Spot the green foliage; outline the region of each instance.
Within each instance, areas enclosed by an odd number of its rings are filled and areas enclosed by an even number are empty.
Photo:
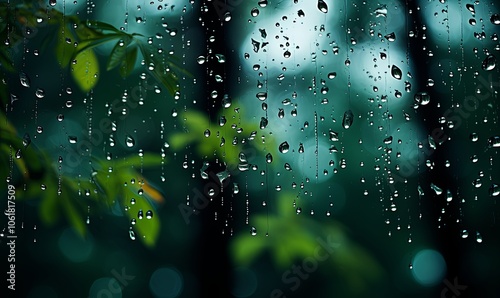
[[[297,264],[307,258],[314,258],[319,248],[325,255],[325,249],[319,239],[326,243],[329,238],[335,245],[325,262],[324,268],[334,267],[338,273],[348,283],[349,288],[361,291],[368,290],[369,285],[381,278],[383,272],[377,261],[365,250],[359,245],[350,240],[345,227],[333,219],[329,224],[321,223],[307,216],[297,215],[290,200],[293,194],[283,192],[277,199],[277,214],[267,215],[261,214],[251,217],[251,225],[255,227],[258,233],[254,237],[249,232],[241,233],[235,237],[232,248],[232,255],[235,262],[243,266],[248,266],[257,261],[259,256],[263,255],[266,251],[271,253],[276,267],[281,270],[289,269],[293,264]],[[269,237],[265,235],[269,228]]]
[[[155,245],[160,231],[160,218],[155,212],[158,204],[164,201],[163,195],[154,187],[136,170],[160,165],[163,161],[158,155],[146,153],[142,157],[136,156],[128,157],[122,160],[106,160],[94,157],[88,177],[74,176],[64,172],[64,164],[55,164],[47,152],[33,143],[26,145],[7,117],[4,111],[0,111],[0,171],[1,179],[11,178],[12,182],[16,184],[16,195],[20,200],[33,199],[38,204],[40,220],[47,225],[54,225],[63,219],[84,237],[87,232],[86,222],[94,215],[108,212],[114,207],[123,212],[128,221],[136,218],[136,223],[133,227],[143,244],[151,248]],[[71,68],[71,76],[82,91],[86,92],[95,87],[101,74],[99,60],[94,51],[95,47],[114,41],[115,45],[110,53],[106,67],[107,72],[117,68],[121,76],[126,77],[131,74],[137,61],[139,48],[154,77],[173,95],[178,89],[176,71],[188,75],[177,63],[173,57],[163,57],[141,39],[142,35],[123,32],[109,24],[97,21],[81,21],[78,16],[67,16],[56,10],[37,7],[32,1],[26,1],[22,3],[12,4],[0,3],[0,38],[8,42],[0,44],[0,66],[3,71],[1,75],[0,92],[2,107],[8,106],[9,91],[5,81],[5,72],[16,72],[12,53],[14,47],[20,43],[26,31],[31,28],[42,29],[39,20],[57,33],[54,48],[54,52],[61,68]],[[42,44],[43,48],[51,45],[51,34]],[[137,219],[138,210],[144,210],[144,219]],[[154,211],[151,219],[145,218],[148,210]],[[136,203],[130,204],[132,197]]]
[[[74,80],[82,91],[86,92],[94,88],[98,81],[100,74],[99,61],[93,49],[110,42],[116,43],[111,51],[105,69],[109,71],[119,67],[119,72],[122,77],[126,77],[131,74],[136,63],[138,47],[152,76],[166,88],[172,96],[178,89],[176,72],[184,75],[191,76],[179,64],[175,57],[162,55],[144,41],[144,36],[136,33],[130,34],[120,30],[109,24],[98,21],[81,21],[78,16],[67,16],[54,9],[40,8],[28,1],[18,4],[0,3],[0,12],[0,38],[8,41],[8,46],[0,45],[0,66],[7,71],[14,72],[15,68],[9,50],[21,41],[26,31],[31,28],[41,29],[42,25],[37,20],[42,20],[43,25],[52,25],[57,26],[55,53],[57,59],[62,68],[71,67],[71,73]],[[53,35],[49,35],[43,45],[48,45]]]
[[[195,145],[198,153],[204,157],[217,156],[222,159],[230,166],[236,166],[239,162],[239,154],[249,148],[253,148],[258,152],[272,152],[275,161],[279,162],[278,147],[273,137],[266,134],[266,130],[261,130],[256,122],[246,120],[240,109],[224,108],[219,113],[219,117],[223,116],[228,121],[222,128],[219,123],[212,123],[206,114],[193,110],[182,113],[180,118],[184,120],[184,132],[172,133],[168,141],[173,150],[181,150],[190,145]],[[209,137],[205,133],[207,128],[210,132]]]

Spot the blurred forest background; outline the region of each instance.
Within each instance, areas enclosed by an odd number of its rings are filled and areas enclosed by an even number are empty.
[[[8,188],[16,187],[16,297],[29,297],[368,297],[496,297],[499,272],[498,199],[500,194],[498,69],[500,10],[498,1],[353,1],[319,0],[270,1],[266,0],[106,1],[0,1],[0,99],[0,187],[2,208],[7,208]],[[8,255],[8,222],[6,217],[0,232],[2,260]],[[11,296],[4,278],[1,291]]]

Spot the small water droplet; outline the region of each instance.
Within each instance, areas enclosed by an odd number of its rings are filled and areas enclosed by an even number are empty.
[[[29,134],[27,133],[25,133],[23,137],[23,138],[22,142],[24,147],[27,148],[31,143],[31,139]]]

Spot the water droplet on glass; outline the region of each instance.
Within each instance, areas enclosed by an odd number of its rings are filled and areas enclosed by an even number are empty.
[[[487,142],[488,142],[488,147],[491,148],[500,148],[500,136],[492,136],[494,137],[490,137]]]
[[[148,210],[146,213],[146,219],[151,219],[153,216],[153,211],[152,210]]]
[[[347,129],[352,125],[354,117],[353,112],[350,110],[349,110],[345,112],[343,117],[342,126],[346,129]]]
[[[498,184],[494,183],[490,186],[489,191],[489,195],[492,196],[498,196],[500,193],[500,186]]]
[[[281,143],[279,146],[279,151],[282,153],[287,153],[289,150],[289,146],[288,142],[284,141],[286,142]]]
[[[228,108],[230,107],[232,102],[231,103],[231,99],[228,94],[224,94],[222,101],[222,105],[224,108]]]
[[[478,230],[476,233],[476,242],[478,243],[482,243],[483,240],[481,235]]]
[[[469,235],[468,231],[465,229],[464,228],[461,232],[461,237],[464,239],[468,237]]]
[[[393,32],[391,33],[390,33],[384,36],[387,40],[391,42],[395,41],[396,37],[395,33]]]
[[[490,17],[490,19],[491,23],[495,25],[500,25],[500,14],[496,13],[494,14]]]
[[[252,236],[256,236],[257,235],[257,231],[255,227],[251,227],[251,231],[250,231]]]
[[[375,10],[376,17],[386,17],[387,15],[387,6],[385,5],[383,5],[381,6],[376,9]]]
[[[257,98],[261,101],[263,101],[267,99],[267,92],[258,92],[256,95]]]
[[[253,17],[257,17],[258,16],[260,12],[258,8],[255,7],[251,9],[251,14]]]
[[[485,58],[485,59],[482,63],[482,69],[488,71],[489,71],[493,70],[496,66],[496,60],[495,56],[491,55],[490,55]]]
[[[451,202],[453,200],[453,196],[450,190],[447,190],[446,199],[447,202]]]
[[[259,51],[260,47],[260,42],[257,41],[253,39],[251,39],[252,44],[254,52],[258,53],[257,52]]]
[[[25,133],[23,137],[23,138],[22,142],[24,147],[27,148],[31,143],[31,139],[29,134],[27,133]]]
[[[391,74],[395,79],[400,80],[401,80],[402,76],[402,72],[400,68],[398,66],[394,65],[392,65],[391,70]]]
[[[77,137],[75,136],[68,136],[68,140],[70,144],[76,144],[77,142]]]
[[[322,0],[318,0],[317,6],[320,11],[324,13],[327,13],[328,11],[328,7],[326,3]]]
[[[430,184],[432,190],[433,189],[435,191],[436,195],[440,195],[443,192],[442,189],[433,183]]]
[[[266,162],[268,163],[272,163],[273,159],[273,158],[271,154],[272,153],[267,153],[266,156]]]
[[[30,86],[30,80],[26,73],[22,72],[20,72],[19,76],[21,85],[27,88],[31,87]]]
[[[136,240],[135,232],[131,229],[129,231],[129,236],[131,240]]]
[[[40,99],[44,98],[45,94],[45,91],[43,89],[39,88],[37,88],[37,90],[35,92],[35,96]]]
[[[420,105],[427,105],[430,101],[430,96],[427,92],[423,91],[425,92],[419,92],[415,94],[414,99],[415,103],[419,104]]]
[[[130,148],[134,146],[135,145],[135,141],[132,137],[128,135],[127,137],[126,135],[126,146]]]
[[[264,129],[266,128],[268,124],[268,120],[266,118],[262,117],[261,118],[260,125],[260,129]]]

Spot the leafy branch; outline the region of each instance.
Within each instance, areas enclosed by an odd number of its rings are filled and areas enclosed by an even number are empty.
[[[178,79],[176,73],[189,74],[179,66],[178,61],[172,56],[164,56],[143,40],[145,36],[135,33],[130,34],[122,31],[107,23],[96,21],[80,20],[78,16],[67,16],[56,10],[40,6],[34,1],[25,1],[17,4],[0,3],[0,39],[5,42],[0,43],[0,95],[2,106],[0,113],[0,179],[7,179],[16,185],[17,197],[21,199],[37,199],[40,218],[46,225],[53,225],[63,218],[83,237],[87,232],[87,227],[94,215],[114,209],[126,217],[131,224],[130,237],[134,240],[137,233],[140,240],[147,246],[154,246],[159,234],[160,220],[156,213],[156,206],[164,201],[163,194],[152,185],[147,179],[137,172],[137,168],[157,166],[163,162],[159,155],[145,152],[143,156],[126,158],[122,161],[93,158],[88,177],[74,177],[64,172],[64,161],[54,164],[50,155],[43,149],[20,137],[14,126],[6,116],[5,108],[9,103],[9,92],[6,80],[6,73],[16,72],[13,55],[26,35],[47,25],[56,29],[55,54],[61,68],[71,68],[71,75],[82,91],[86,92],[95,87],[99,78],[99,61],[94,51],[96,47],[109,43],[114,43],[106,65],[107,72],[117,68],[121,76],[126,77],[132,73],[140,52],[150,73],[173,95],[178,90]],[[42,44],[42,49],[53,41],[47,37]],[[113,173],[109,174],[111,168]]]

